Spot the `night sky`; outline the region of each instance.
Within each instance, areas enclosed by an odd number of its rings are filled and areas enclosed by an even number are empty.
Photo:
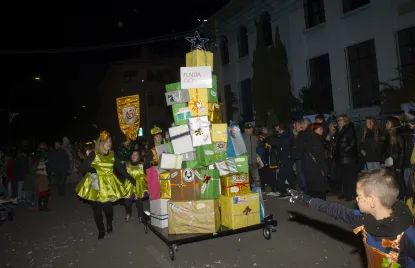
[[[1,33],[0,56],[3,67],[0,75],[1,83],[0,99],[1,117],[1,144],[7,143],[7,121],[5,112],[9,107],[11,111],[21,113],[13,121],[13,136],[16,143],[23,138],[37,141],[59,139],[64,135],[74,136],[71,139],[79,139],[76,129],[94,121],[90,109],[94,109],[94,102],[99,84],[111,61],[126,59],[138,56],[138,46],[110,49],[105,49],[83,52],[59,53],[41,53],[48,49],[105,45],[115,43],[139,40],[192,30],[200,23],[198,19],[206,19],[229,1],[225,0],[206,1],[198,0],[182,0],[180,1],[165,1],[164,8],[161,8],[161,1],[150,1],[144,5],[141,1],[112,1],[108,4],[101,3],[74,5],[70,2],[60,2],[52,6],[45,4],[21,7],[23,5],[2,7],[5,14],[1,19]],[[151,44],[152,48],[187,46],[186,41],[173,41]],[[22,50],[26,53],[11,53]],[[88,108],[81,108],[84,103]],[[33,79],[40,76],[40,80]]]

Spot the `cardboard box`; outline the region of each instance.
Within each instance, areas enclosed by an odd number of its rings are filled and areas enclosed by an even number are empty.
[[[249,194],[231,197],[220,195],[221,217],[221,223],[222,225],[231,229],[237,229],[246,227],[258,224],[260,224],[260,208],[259,193],[251,193]]]
[[[220,223],[219,200],[198,200],[196,201],[169,201],[168,204],[169,225],[168,232],[170,234],[193,234],[216,233],[220,227]]]
[[[235,173],[233,174],[229,174],[221,177],[221,191],[222,195],[227,196],[233,196],[242,195],[246,194],[251,193],[249,179],[249,174],[245,173]]]
[[[170,171],[171,195],[171,200],[200,200],[200,186],[202,177],[200,169],[185,168],[187,169],[178,169]]]
[[[178,126],[169,128],[169,133],[172,141],[171,141],[175,154],[181,154],[194,151],[192,140],[190,133],[190,130],[188,125],[180,125],[182,126]]]

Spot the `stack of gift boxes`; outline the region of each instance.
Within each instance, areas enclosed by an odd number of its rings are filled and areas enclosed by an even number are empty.
[[[252,193],[250,189],[248,160],[246,148],[239,126],[222,124],[221,105],[218,101],[217,83],[216,76],[212,75],[212,87],[183,89],[180,82],[166,85],[166,97],[167,105],[171,106],[174,117],[174,126],[168,129],[172,142],[156,146],[157,153],[159,157],[159,166],[150,168],[147,172],[150,200],[151,224],[160,228],[168,228],[168,234],[214,233],[218,231],[221,225],[231,229],[242,228],[260,223],[260,202],[258,193]],[[196,49],[186,55],[186,67],[207,66],[212,66],[213,56],[211,52]]]

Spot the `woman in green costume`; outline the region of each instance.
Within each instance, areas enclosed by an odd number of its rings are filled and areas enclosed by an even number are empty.
[[[143,164],[140,161],[139,152],[138,150],[134,150],[131,155],[130,160],[126,165],[127,172],[137,181],[135,186],[128,180],[124,181],[124,186],[130,196],[130,197],[124,200],[124,204],[126,212],[125,222],[129,221],[132,215],[132,204],[133,200],[135,200],[139,218],[139,222],[141,222],[142,215],[143,211],[143,203],[142,205],[143,199],[148,199],[148,190],[146,176],[144,172]]]
[[[81,171],[86,174],[76,187],[77,192],[79,197],[91,201],[95,221],[99,232],[98,239],[105,238],[105,229],[103,221],[103,216],[102,212],[104,211],[106,219],[107,229],[106,227],[107,234],[113,231],[112,223],[113,219],[113,212],[112,203],[120,199],[129,197],[129,193],[124,187],[122,183],[114,174],[114,168],[124,177],[134,185],[136,184],[136,180],[129,175],[125,168],[111,150],[112,146],[112,141],[108,131],[102,131],[95,145],[95,150],[88,155],[81,167]]]

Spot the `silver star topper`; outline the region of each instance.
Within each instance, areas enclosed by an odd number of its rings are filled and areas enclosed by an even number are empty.
[[[209,41],[209,39],[205,38],[201,38],[198,32],[199,31],[196,31],[194,37],[186,37],[186,41],[187,39],[192,45],[191,50],[197,49],[204,50],[205,50],[205,43]]]

